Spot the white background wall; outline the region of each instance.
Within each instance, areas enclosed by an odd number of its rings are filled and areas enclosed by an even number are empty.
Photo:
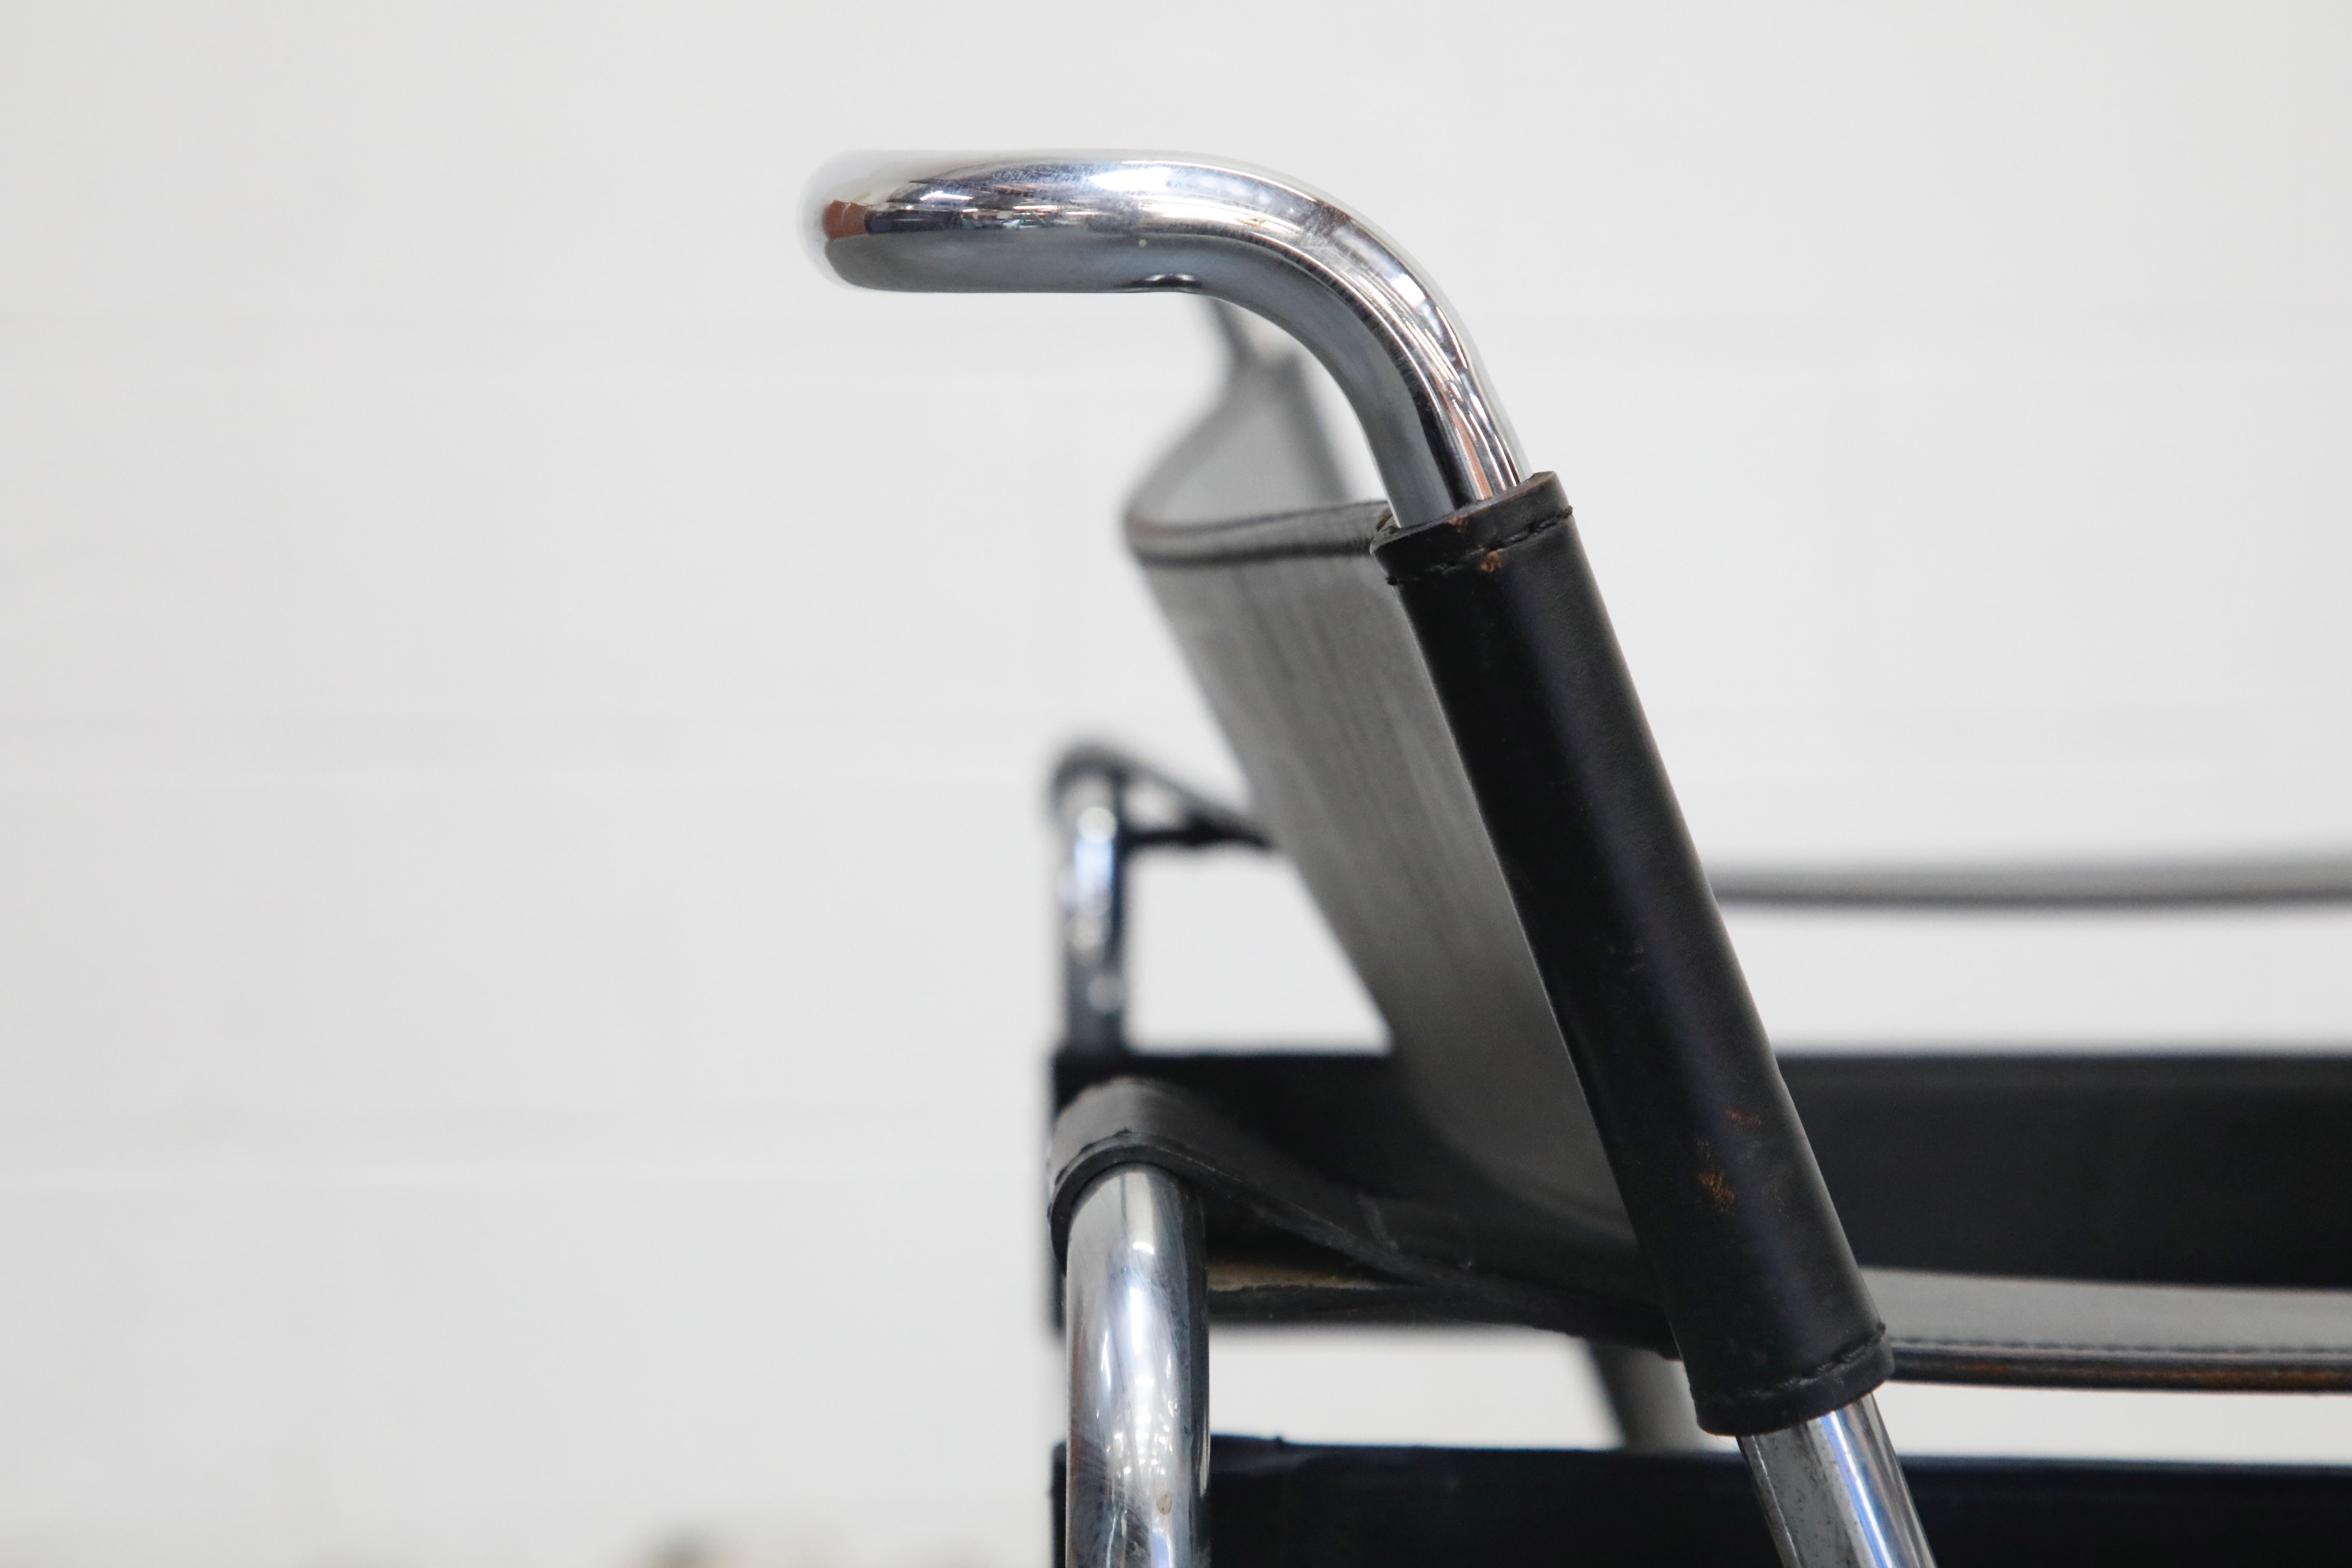
[[[1038,1301],[1039,1052],[1050,1028],[1040,771],[1066,735],[1110,733],[1215,782],[1233,773],[1110,537],[1121,489],[1208,391],[1214,355],[1186,301],[861,297],[820,280],[794,237],[794,194],[819,161],[853,146],[1143,145],[1241,155],[1312,179],[1375,216],[1444,280],[1538,460],[1565,474],[1696,830],[1724,858],[2351,845],[2352,21],[2329,5],[180,5],[0,0],[0,1562],[151,1564],[1031,1563],[1057,1377]],[[2352,921],[2302,916],[2013,925],[1742,921],[1760,998],[1784,1038],[2324,1040],[2352,1033]],[[1546,1341],[1238,1338],[1219,1347],[1220,1423],[1297,1436],[1602,1441],[1590,1387]],[[1363,1031],[1362,1008],[1286,883],[1236,862],[1152,875],[1139,1006],[1163,1033]],[[1889,1405],[1911,1447],[2352,1456],[2344,1405],[1916,1392]]]

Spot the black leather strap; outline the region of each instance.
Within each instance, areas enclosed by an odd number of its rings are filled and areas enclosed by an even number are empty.
[[[1148,1163],[1179,1173],[1207,1199],[1211,1306],[1219,1319],[1503,1321],[1672,1350],[1647,1268],[1628,1242],[1572,1227],[1495,1189],[1417,1124],[1385,1058],[1128,1057],[1118,1062],[1071,1053],[1057,1063],[1064,1107],[1054,1126],[1051,1207],[1057,1250],[1077,1197],[1098,1173],[1123,1163]],[[2260,1390],[2352,1390],[2352,1289],[2225,1288],[1870,1268],[1864,1271],[1885,1317],[1899,1378],[2011,1385]],[[1910,1122],[1888,1061],[1818,1059],[1797,1079],[1806,1112],[1832,1099],[1847,1109],[1825,1128],[1831,1168],[1891,1169],[1902,1162]],[[2163,1100],[2179,1144],[2200,1142],[2189,1114],[2209,1088],[2234,1078],[2307,1078],[2292,1060],[2192,1064],[2128,1058],[2105,1062],[2124,1107]],[[2239,1258],[2233,1267],[2247,1279],[2289,1278],[2310,1268],[2306,1252],[2333,1253],[2344,1224],[2331,1189],[2301,1205],[2304,1230],[2282,1236],[2274,1259]],[[2053,1182],[2037,1201],[2001,1212],[2021,1258],[2070,1229],[2063,1185]],[[2002,1102],[1989,1090],[2020,1079],[2020,1062],[1984,1062],[1977,1094],[1945,1074],[1957,1115],[2000,1117]],[[2011,1142],[2006,1152],[2028,1170],[2061,1171],[2066,1141]],[[2352,1092],[2326,1100],[2340,1146],[2352,1142]],[[2212,1202],[2261,1207],[2260,1169],[2243,1190],[2216,1189]],[[1884,1117],[1863,1114],[1864,1098],[1895,1083]]]
[[[1704,1426],[1744,1435],[1783,1427],[1851,1403],[1890,1375],[1893,1355],[1774,1060],[1654,743],[1557,479],[1545,474],[1486,504],[1385,536],[1374,551],[1401,594],[1639,1240],[1655,1272]]]
[[[1855,1253],[1867,1265],[1980,1274],[2141,1283],[2352,1289],[2352,1057],[2229,1049],[2189,1053],[2176,1048],[2163,1053],[1973,1051],[1937,1054],[1780,1053],[1780,1065]]]
[[[1055,1120],[1050,1158],[1050,1222],[1057,1258],[1065,1255],[1070,1217],[1094,1178],[1122,1164],[1145,1163],[1170,1170],[1208,1198],[1213,1311],[1222,1316],[1268,1316],[1264,1304],[1247,1300],[1252,1289],[1286,1281],[1304,1315],[1356,1315],[1357,1303],[1390,1309],[1385,1315],[1518,1323],[1672,1352],[1664,1320],[1645,1294],[1639,1258],[1598,1237],[1580,1241],[1544,1215],[1516,1212],[1505,1198],[1475,1206],[1381,1195],[1329,1181],[1245,1130],[1206,1100],[1171,1084],[1121,1076],[1081,1092]],[[1261,1228],[1307,1244],[1265,1258]],[[1217,1274],[1236,1255],[1265,1268]],[[1414,1288],[1408,1292],[1367,1293],[1367,1286],[1385,1280]],[[1331,1267],[1334,1261],[1373,1271],[1370,1280]]]
[[[2317,1392],[2352,1388],[2352,1293],[2141,1285],[1871,1268],[1866,1272],[1889,1324],[1899,1375],[1916,1381],[2056,1387]]]
[[[1736,1456],[1651,1456],[1615,1451],[1458,1449],[1309,1446],[1220,1436],[1211,1447],[1211,1553],[1218,1568],[1505,1568],[1557,1561],[1683,1568],[1779,1568],[1749,1479]],[[2341,1563],[2352,1527],[2352,1472],[2338,1468],[1997,1459],[1906,1458],[1903,1468],[1941,1568],[2079,1568],[2085,1564],[2131,1564],[2133,1568],[2210,1568],[2216,1563],[2262,1563],[2267,1568],[2318,1568]]]

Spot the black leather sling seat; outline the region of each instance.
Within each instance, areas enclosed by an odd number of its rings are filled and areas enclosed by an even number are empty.
[[[1731,1456],[1335,1447],[1220,1436],[1212,1447],[1212,1561],[1223,1568],[1511,1568],[1568,1555],[1583,1563],[1706,1563],[1711,1568],[1778,1568],[1780,1561],[1752,1502],[1751,1483]],[[2340,1562],[2352,1510],[2341,1471],[2298,1468],[1913,1458],[1903,1466],[1941,1568],[2075,1568],[2084,1563],[2129,1563],[2135,1568],[2208,1568],[2211,1563],[2327,1564]]]
[[[1110,1163],[1142,1161],[1178,1169],[1209,1196],[1212,1306],[1229,1316],[1452,1318],[1522,1322],[1671,1350],[1656,1300],[1409,625],[1370,549],[1384,507],[1339,501],[1295,361],[1245,358],[1215,410],[1142,487],[1127,519],[1128,542],[1249,780],[1255,814],[1294,863],[1387,1024],[1391,1048],[1381,1058],[1066,1053],[1057,1068],[1055,1239],[1085,1180]],[[2157,1387],[2352,1388],[2352,1216],[2335,1197],[2352,1184],[2352,1060],[2216,1054],[2202,1057],[1912,1056],[1784,1058],[1784,1073],[1893,1341],[1898,1375],[1947,1381]]]

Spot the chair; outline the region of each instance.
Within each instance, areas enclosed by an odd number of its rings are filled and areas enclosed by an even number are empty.
[[[1443,300],[1383,237],[1326,199],[1265,174],[1175,158],[1055,155],[863,167],[836,174],[814,203],[824,259],[850,283],[896,289],[1202,292],[1277,324],[1331,372],[1367,434],[1387,502],[1346,502],[1292,353],[1228,316],[1234,368],[1217,407],[1141,487],[1127,538],[1252,785],[1246,819],[1106,752],[1076,753],[1059,771],[1067,1038],[1056,1059],[1050,1219],[1064,1273],[1071,1394],[1064,1545],[1070,1564],[1234,1563],[1496,1561],[1579,1545],[1597,1561],[1780,1561],[1808,1567],[1969,1562],[2185,1561],[2213,1551],[2316,1561],[2352,1522],[2352,1480],[2334,1473],[2127,1466],[1897,1464],[1871,1395],[1889,1377],[2027,1385],[2352,1389],[2352,1224],[2330,1200],[2352,1169],[2352,1062],[2263,1058],[1774,1058],[1724,931],[1717,897],[1892,905],[2337,896],[2342,868],[2221,867],[1706,879],[1684,827],[1556,479],[1527,470]],[[1205,1335],[1210,1317],[1514,1322],[1621,1347],[1601,1359],[1632,1443],[1624,1455],[1483,1456],[1208,1442]],[[1220,842],[1273,843],[1293,860],[1388,1026],[1384,1057],[1139,1055],[1123,1049],[1123,864],[1137,849]],[[1679,1359],[1700,1426],[1738,1439],[1760,1511],[1717,1458],[1669,1453],[1679,1424],[1657,1355]]]

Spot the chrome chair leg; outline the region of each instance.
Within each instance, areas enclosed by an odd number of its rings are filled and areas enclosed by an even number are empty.
[[[1933,1559],[1873,1396],[1866,1394],[1848,1405],[1792,1427],[1739,1439],[1785,1568],[1933,1568]]]
[[[1066,1568],[1203,1568],[1207,1562],[1208,1360],[1205,1286],[1197,1213],[1178,1180],[1159,1169],[1135,1164],[1108,1171],[1082,1196],[1071,1222],[1066,1256],[1065,1298],[1070,1399],[1066,1499]]]

